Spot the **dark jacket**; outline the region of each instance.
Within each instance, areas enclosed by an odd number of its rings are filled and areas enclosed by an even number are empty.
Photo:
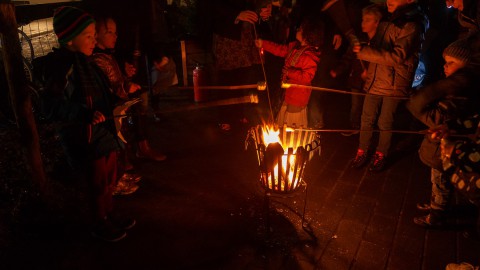
[[[240,22],[235,25],[235,20],[241,11],[250,10],[258,13],[261,7],[265,6],[268,1],[262,0],[213,0],[208,4],[211,8],[208,15],[212,17],[212,22],[213,32],[223,37],[235,40],[240,40],[242,29],[247,22]],[[268,23],[264,22],[260,18],[260,25],[256,24],[257,33],[268,31]]]
[[[444,123],[450,118],[466,115],[472,115],[476,112],[480,111],[480,92],[477,88],[480,83],[480,71],[470,68],[463,68],[446,78],[431,84],[423,88],[407,102],[407,107],[414,116],[430,128],[433,128]],[[442,165],[440,153],[440,143],[436,140],[432,140],[430,135],[426,135],[419,150],[420,157],[423,163],[435,169],[442,170]]]
[[[347,50],[349,51],[345,52],[335,68],[332,70],[339,76],[346,73],[349,75],[348,80],[348,88],[353,89],[363,90],[364,82],[365,82],[362,76],[363,71],[368,69],[369,62],[362,60],[358,59],[356,55],[352,50]],[[368,45],[374,47],[375,41],[375,37],[368,41],[368,36],[363,32],[359,37],[360,42]]]
[[[111,118],[113,114],[111,105],[112,101],[112,96],[109,90],[109,84],[102,72],[95,64],[90,62],[85,55],[68,51],[62,48],[57,49],[45,56],[34,60],[34,76],[42,85],[41,96],[43,113],[48,120],[57,123],[57,130],[67,155],[71,158],[71,162],[82,162],[93,159],[97,159],[119,149],[121,145],[117,138],[115,126]],[[90,125],[95,111],[99,111],[106,117],[111,119],[96,125]]]
[[[387,20],[380,23],[377,30],[377,35],[379,35],[379,42],[374,47],[368,46],[364,47],[357,55],[359,59],[370,62],[367,78],[364,88],[366,92],[373,94],[392,96],[406,96],[410,94],[410,90],[414,76],[418,63],[418,56],[428,23],[425,15],[421,12],[416,4],[411,4],[396,10]]]

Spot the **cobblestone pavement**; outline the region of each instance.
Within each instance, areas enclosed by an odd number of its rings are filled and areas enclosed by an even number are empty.
[[[322,134],[322,155],[313,159],[306,170],[305,177],[308,187],[308,195],[301,191],[289,197],[269,196],[269,208],[265,203],[265,194],[259,185],[255,151],[244,149],[244,143],[249,125],[238,121],[250,108],[238,105],[226,107],[178,112],[160,115],[160,122],[152,121],[149,132],[153,145],[168,154],[168,160],[159,163],[135,160],[138,172],[144,176],[138,191],[130,196],[116,198],[116,206],[125,214],[137,218],[137,226],[129,231],[126,240],[113,244],[107,244],[91,238],[87,229],[78,224],[62,223],[20,234],[3,253],[7,259],[3,264],[8,269],[281,269],[425,269],[429,270],[444,269],[447,263],[464,261],[479,264],[480,243],[462,237],[462,229],[428,230],[413,225],[412,218],[421,214],[415,207],[416,202],[425,202],[429,196],[429,171],[418,159],[415,148],[394,151],[390,164],[384,172],[370,173],[367,169],[353,170],[349,168],[349,162],[355,152],[358,136],[344,137],[336,133]],[[464,227],[465,222],[472,222],[467,206],[459,207],[449,222]],[[231,131],[223,131],[218,127],[219,119],[227,120],[231,125]],[[335,98],[330,107],[339,108],[347,100]],[[395,137],[395,147],[407,142],[405,137]],[[347,119],[346,113],[336,113],[335,120]],[[306,197],[305,225],[302,227],[302,216]],[[270,227],[266,228],[268,217]]]

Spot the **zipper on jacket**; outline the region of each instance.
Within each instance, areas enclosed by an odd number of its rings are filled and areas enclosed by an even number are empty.
[[[396,73],[395,75],[395,70],[392,66],[392,72],[391,70],[392,76],[391,86],[395,86],[395,79]]]

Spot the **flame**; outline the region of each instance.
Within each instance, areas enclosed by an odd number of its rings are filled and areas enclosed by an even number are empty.
[[[288,146],[284,145],[281,140],[280,137],[280,130],[272,126],[263,126],[262,129],[263,143],[267,146],[272,143],[280,143],[280,144],[283,148],[284,149],[288,149]],[[286,131],[287,132],[292,132],[295,130],[287,126]]]
[[[281,143],[279,135],[280,133],[281,132],[277,129],[276,131],[273,127],[267,126],[266,127],[262,127],[262,131],[263,141],[265,145],[266,146],[267,146],[272,143],[279,143],[283,146]]]
[[[267,148],[267,146],[272,143],[280,143],[280,144],[284,150],[284,154],[281,158],[282,162],[282,174],[280,177],[278,174],[278,164],[274,166],[273,173],[273,177],[269,172],[267,182],[268,188],[283,191],[288,188],[292,188],[295,189],[301,181],[296,181],[297,185],[294,187],[292,187],[293,183],[293,179],[296,159],[295,156],[296,149],[294,149],[294,153],[288,157],[288,149],[290,146],[283,143],[280,138],[280,130],[275,128],[271,126],[263,126],[262,129],[263,142]],[[280,178],[286,179],[289,182],[281,181],[280,188],[278,182]],[[291,128],[287,128],[285,132],[292,132],[295,131]],[[289,168],[288,175],[285,171],[287,167],[287,163],[288,162]],[[285,187],[285,183],[288,183],[288,187]]]

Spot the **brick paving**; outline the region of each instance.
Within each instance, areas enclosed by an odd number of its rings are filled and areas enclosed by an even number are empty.
[[[300,192],[289,197],[271,196],[267,214],[264,194],[257,181],[256,160],[254,150],[244,150],[244,142],[249,126],[238,122],[238,111],[245,110],[242,105],[161,115],[161,123],[152,122],[150,129],[153,144],[167,153],[169,160],[159,163],[136,161],[137,169],[144,177],[136,194],[116,199],[118,208],[137,219],[138,225],[129,232],[127,240],[114,244],[105,244],[92,239],[82,225],[67,223],[54,224],[49,228],[21,230],[12,236],[10,246],[3,245],[0,253],[5,269],[258,269],[416,269],[429,270],[444,269],[447,263],[465,261],[480,265],[480,243],[463,237],[461,229],[426,230],[413,224],[413,217],[423,214],[415,209],[416,202],[426,202],[430,194],[429,169],[420,162],[415,148],[394,152],[391,157],[393,161],[384,172],[370,173],[366,169],[354,170],[349,168],[349,163],[355,152],[358,136],[344,137],[336,133],[322,134],[322,154],[311,161],[305,175],[309,193]],[[34,39],[36,56],[43,54],[55,41],[51,34],[39,35],[51,28],[51,20],[34,26],[28,25],[24,27]],[[348,99],[335,97],[330,99],[328,119],[331,128],[343,128],[347,118]],[[455,199],[460,205],[450,223],[463,227],[474,211],[460,198]],[[224,132],[218,128],[219,121],[226,116],[232,124],[232,131]],[[302,224],[303,208],[306,197],[305,227]],[[395,136],[394,142],[399,143],[405,137]],[[270,219],[270,226],[266,229],[266,217]]]
[[[68,223],[54,224],[49,228],[16,235],[8,249],[4,250],[6,269],[259,269],[422,269],[429,270],[444,269],[447,263],[464,261],[479,264],[480,243],[462,237],[462,230],[426,230],[414,225],[412,219],[421,213],[415,209],[415,203],[426,201],[429,195],[429,171],[419,160],[415,151],[394,152],[392,158],[396,161],[383,172],[370,174],[366,169],[354,170],[349,168],[349,162],[355,151],[358,136],[344,137],[335,133],[322,135],[322,154],[311,161],[305,176],[308,188],[305,218],[307,223],[302,227],[301,221],[305,193],[300,192],[289,197],[270,196],[270,206],[266,212],[264,193],[257,182],[256,157],[253,150],[244,151],[244,142],[249,125],[239,123],[236,113],[243,110],[242,106],[236,106],[174,113],[162,115],[159,123],[152,123],[149,129],[154,145],[167,153],[169,159],[160,163],[135,161],[138,170],[144,177],[137,192],[130,196],[116,198],[117,208],[137,219],[138,225],[128,232],[128,238],[116,244],[106,244],[91,238],[83,227]],[[218,128],[219,115],[223,117],[231,115],[232,131],[224,132]],[[331,106],[340,106],[347,100],[335,99],[339,102]],[[270,228],[266,229],[266,217],[270,218]],[[453,223],[461,223],[460,219],[452,219]],[[347,115],[337,114],[340,119]]]

